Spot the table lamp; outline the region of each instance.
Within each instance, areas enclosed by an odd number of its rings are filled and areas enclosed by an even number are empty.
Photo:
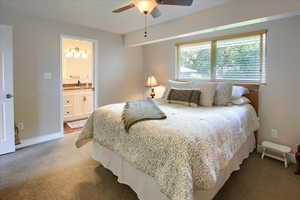
[[[151,96],[153,99],[155,96],[154,87],[160,86],[159,85],[155,77],[153,76],[148,76],[145,86],[148,87],[152,88],[151,89],[150,97]]]

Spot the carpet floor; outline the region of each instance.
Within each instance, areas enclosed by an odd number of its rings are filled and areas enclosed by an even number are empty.
[[[80,149],[77,149],[73,146],[78,134],[68,134],[62,139],[46,143],[33,146],[19,150],[15,153],[0,156],[0,199],[3,200],[92,200],[136,200],[138,199],[134,191],[129,187],[123,184],[118,183],[116,178],[111,172],[100,165],[90,157],[91,145],[87,145]],[[261,160],[257,154],[253,153],[243,164],[240,171],[233,173],[231,177],[216,196],[214,200],[296,200],[300,199],[300,177],[293,174],[295,166],[291,166],[285,170],[282,163],[274,160],[269,159]]]

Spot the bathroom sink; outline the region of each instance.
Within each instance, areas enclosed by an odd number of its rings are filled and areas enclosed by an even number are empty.
[[[81,86],[72,86],[70,87],[65,87],[62,89],[67,90],[71,90],[84,89],[91,89],[91,87]]]

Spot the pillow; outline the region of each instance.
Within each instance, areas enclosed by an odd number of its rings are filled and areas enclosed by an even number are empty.
[[[250,93],[248,88],[247,88],[240,86],[233,86],[232,89],[232,99],[236,99],[241,97],[246,94],[249,94]]]
[[[168,100],[167,99],[169,92],[169,90],[172,88],[190,88],[191,90],[191,83],[193,82],[189,81],[191,82],[185,82],[177,81],[169,80],[167,84],[164,92],[162,96],[162,99]]]
[[[251,102],[248,98],[244,97],[242,97],[235,99],[231,100],[231,103],[234,105],[242,105],[251,103]]]
[[[195,82],[192,84],[192,88],[201,91],[200,101],[200,105],[209,107],[213,106],[215,93],[217,85],[216,83],[209,83],[199,82]]]
[[[169,93],[167,99],[169,103],[176,103],[183,104],[191,106],[191,105],[195,106],[199,106],[201,91],[199,90],[178,89],[171,88],[169,91]]]
[[[216,90],[214,101],[214,104],[218,106],[227,106],[230,102],[231,104],[232,90],[232,84],[230,83],[218,83]]]

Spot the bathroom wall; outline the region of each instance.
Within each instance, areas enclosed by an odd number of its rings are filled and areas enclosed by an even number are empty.
[[[62,47],[63,53],[62,51],[63,57],[62,61],[63,67],[62,65],[63,71],[63,84],[77,83],[78,80],[83,83],[87,82],[90,83],[93,81],[93,66],[94,60],[93,51],[94,51],[93,47],[93,43],[88,41],[77,40],[66,38],[65,37],[62,41]],[[88,54],[86,58],[80,58],[68,57],[66,56],[66,52],[70,49],[75,49],[73,48],[78,48],[81,50],[87,51],[87,55]]]

